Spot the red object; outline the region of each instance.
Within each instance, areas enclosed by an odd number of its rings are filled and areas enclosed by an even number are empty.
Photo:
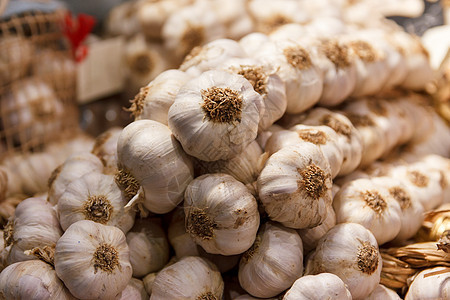
[[[72,16],[71,12],[67,12],[64,17],[63,24],[63,32],[71,44],[73,56],[77,62],[81,61],[87,56],[88,52],[88,47],[82,43],[92,30],[94,26],[96,21],[94,17],[86,14],[80,14],[76,17]]]

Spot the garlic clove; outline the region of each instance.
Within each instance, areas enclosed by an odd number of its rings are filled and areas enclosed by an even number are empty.
[[[247,292],[256,297],[267,298],[275,296],[291,286],[297,278],[301,277],[303,270],[303,249],[301,239],[295,230],[289,229],[275,223],[266,223],[261,228],[254,244],[248,251],[243,254],[240,262],[238,275],[240,284]]]
[[[169,126],[175,136],[180,142],[187,153],[199,159],[206,161],[212,161],[231,158],[241,153],[246,146],[256,138],[260,116],[264,111],[264,105],[261,96],[255,92],[251,84],[243,77],[223,71],[211,70],[188,82],[182,87],[176,97],[174,102],[169,111]]]
[[[322,273],[315,275],[308,275],[301,277],[295,281],[291,288],[287,291],[282,300],[321,299],[352,300],[351,294],[344,282],[337,276],[331,273]]]
[[[314,275],[325,272],[337,275],[347,286],[351,294],[353,299],[363,299],[369,295],[379,284],[382,265],[382,261],[377,242],[375,238],[371,232],[361,225],[354,223],[345,223],[337,225],[328,231],[320,240],[315,251],[308,258],[304,275]]]
[[[152,294],[152,290],[153,284],[156,278],[157,274],[158,273],[148,273],[143,279],[143,283],[146,291],[148,295],[150,295]]]
[[[71,225],[57,242],[55,252],[55,269],[58,276],[75,297],[85,299],[112,299],[120,295],[130,281],[132,274],[132,268],[129,259],[129,251],[124,233],[116,227],[104,225],[88,220],[82,220]]]
[[[327,207],[331,205],[332,200],[331,187],[332,187],[330,167],[320,148],[313,144],[305,142],[301,144],[288,146],[273,154],[267,161],[257,181],[259,197],[270,219],[279,222],[287,227],[297,229],[314,227],[321,224],[326,217]]]
[[[230,255],[240,254],[247,250],[254,242],[259,225],[259,214],[256,200],[244,185],[229,175],[219,173],[200,176],[193,180],[186,189],[185,196],[184,209],[186,217],[186,229],[197,244],[209,253],[215,254]]]
[[[154,300],[163,299],[222,299],[224,284],[221,276],[215,265],[203,258],[192,256],[183,258],[177,262],[165,268],[158,273],[152,287],[152,293],[150,299]]]

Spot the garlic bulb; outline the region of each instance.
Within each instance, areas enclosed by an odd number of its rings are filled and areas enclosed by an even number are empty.
[[[348,222],[357,223],[362,225],[373,233],[379,245],[383,244],[394,239],[400,231],[401,225],[401,218],[402,214],[399,202],[395,200],[394,196],[390,194],[387,187],[382,186],[371,180],[362,178],[346,183],[339,191],[334,198],[333,205],[336,215],[337,223],[343,223]]]
[[[135,17],[136,6],[136,2],[124,2],[112,8],[104,22],[105,32],[109,35],[116,36],[123,35],[129,37],[139,32],[140,30],[138,21]]]
[[[224,284],[221,276],[215,265],[203,258],[191,256],[183,258],[177,262],[165,268],[158,273],[152,287],[151,300],[166,299],[184,299],[188,300],[195,299],[222,299]]]
[[[300,124],[291,128],[287,131],[282,131],[274,133],[267,141],[265,151],[271,154],[286,146],[291,145],[300,144],[306,142],[312,143],[319,147],[329,164],[331,169],[331,176],[332,178],[336,177],[340,170],[343,160],[343,154],[341,148],[337,142],[338,136],[334,130],[327,126],[316,126],[300,125]]]
[[[330,167],[320,149],[316,145],[306,142],[301,144],[288,146],[273,154],[268,160],[257,181],[259,197],[270,219],[279,222],[287,227],[299,229],[304,228],[310,228],[320,225],[326,217],[327,207],[331,205],[332,199],[331,189],[332,185]]]
[[[253,21],[245,8],[248,0],[229,0],[227,1],[212,1],[213,8],[216,13],[219,20],[225,27],[225,36],[229,38],[234,40],[238,40],[245,35],[255,31]]]
[[[361,162],[363,146],[359,131],[355,128],[349,119],[341,113],[337,112],[333,112],[327,109],[318,107],[320,108],[315,108],[309,111],[306,117],[302,122],[302,124],[309,125],[323,125],[331,127],[338,135],[338,139],[337,142],[343,153],[343,161],[338,175],[342,176],[349,174],[355,170]]]
[[[268,0],[251,0],[248,4],[248,11],[255,23],[255,31],[267,33],[277,28],[278,26],[289,23],[305,23],[309,20],[309,16],[302,9],[301,2],[290,0],[282,0],[275,2]]]
[[[53,205],[57,204],[67,187],[71,182],[87,174],[97,173],[100,174],[103,170],[103,165],[100,159],[96,156],[88,152],[82,152],[80,153],[69,156],[64,163],[55,169],[48,180],[48,185],[49,189],[48,194],[48,201]]]
[[[162,32],[162,28],[167,19],[177,10],[190,4],[191,0],[166,0],[164,1],[138,1],[136,9],[136,17],[139,22],[142,33],[143,32],[147,39],[161,39]]]
[[[265,45],[270,45],[272,42],[268,35],[265,34],[260,32],[252,32],[242,37],[239,41],[239,43],[244,51],[246,52],[248,57],[252,57],[255,53],[260,51]]]
[[[120,300],[127,300],[131,299],[136,300],[147,300],[149,299],[149,295],[145,289],[143,281],[135,278],[131,278],[130,282],[128,284],[122,292],[121,295]]]
[[[52,88],[42,80],[36,79],[26,79],[15,81],[8,92],[6,92],[2,101],[2,109],[9,112],[2,121],[3,129],[6,132],[10,131],[10,136],[18,143],[24,144],[32,142],[35,145],[46,141],[51,137],[58,134],[62,128],[64,115],[64,107],[62,102],[57,96]]]
[[[251,184],[256,181],[265,161],[264,160],[262,149],[256,141],[252,141],[242,153],[228,160],[219,160],[211,162],[207,162],[198,160],[196,162],[197,174],[202,175],[208,173],[223,173],[231,175],[239,181],[245,184]]]
[[[405,297],[405,300],[434,299],[445,299],[449,297],[450,291],[449,279],[450,275],[449,268],[447,267],[433,267],[435,268],[426,269],[422,271],[414,277],[414,279],[409,287],[408,291]]]
[[[323,82],[320,70],[315,64],[309,50],[299,43],[289,40],[284,41],[277,41],[271,44],[265,45],[265,47],[256,53],[256,57],[264,64],[270,65],[276,70],[276,74],[285,82],[287,103],[286,113],[300,113],[310,108],[318,102],[323,88]]]
[[[119,295],[124,290],[131,278],[132,274],[132,268],[129,259],[129,252],[124,233],[116,227],[104,225],[88,220],[82,220],[71,225],[65,232],[58,241],[56,245],[54,260],[55,268],[58,277],[63,281],[65,285],[75,297],[83,299],[113,299]]]
[[[147,85],[141,88],[139,92],[132,101],[132,104],[129,110],[134,116],[135,120],[146,119],[157,121],[165,125],[168,125],[168,112],[175,99],[175,97],[179,90],[190,78],[187,74],[179,70],[173,69],[162,72],[157,76]]]
[[[313,44],[313,48],[317,53],[316,65],[323,71],[323,90],[318,103],[324,106],[334,106],[343,102],[354,90],[356,83],[356,68],[354,59],[351,54],[347,44],[339,40],[331,38],[329,38]]]
[[[342,280],[337,276],[331,273],[321,273],[316,275],[309,275],[301,277],[295,281],[291,288],[287,291],[282,300],[321,299],[352,300],[351,294]]]
[[[32,260],[30,261],[17,262],[9,266],[0,273],[0,294],[3,299],[59,299],[64,300],[75,299],[57,276],[55,271],[51,265],[39,260]]]
[[[212,161],[231,158],[241,153],[246,146],[256,138],[260,117],[264,112],[262,97],[255,91],[250,83],[243,77],[223,71],[211,70],[188,82],[179,91],[169,111],[169,126],[175,136],[180,142],[187,153],[199,159],[206,161]]]
[[[76,71],[76,64],[72,57],[65,53],[48,48],[43,49],[39,49],[35,55],[33,66],[33,75],[39,76],[45,80],[57,91],[64,91],[75,85]]]
[[[163,268],[169,259],[169,245],[164,231],[160,224],[156,220],[148,219],[138,219],[131,230],[126,235],[127,242],[130,252],[130,262],[133,269],[133,276],[139,278],[144,276],[149,273],[158,271]]]
[[[181,61],[194,47],[199,46],[211,41],[224,37],[225,29],[224,25],[220,23],[220,21],[210,1],[196,1],[193,5],[182,7],[169,16],[162,28],[162,35],[165,48],[172,52],[176,59]]]
[[[155,279],[156,279],[157,273],[151,273],[147,275],[143,278],[143,283],[146,291],[148,295],[151,295],[152,293],[153,284]]]
[[[239,254],[247,250],[254,242],[259,225],[259,219],[258,206],[256,200],[243,184],[239,182],[230,175],[220,173],[200,176],[193,180],[186,189],[185,196],[184,209],[186,217],[186,229],[194,240],[197,243],[209,253],[227,255]]]
[[[0,42],[0,80],[4,85],[25,76],[30,66],[33,56],[33,45],[31,41],[21,36],[3,36]]]
[[[202,46],[198,46],[192,49],[188,55],[184,59],[178,70],[184,71],[189,74],[197,76],[206,71],[214,69],[225,61],[231,58],[242,58],[247,56],[239,43],[233,40],[221,38],[210,42]]]
[[[399,296],[395,291],[388,288],[381,284],[379,284],[371,294],[364,299],[367,300],[377,300],[381,299],[388,300],[402,300]]]
[[[416,196],[408,187],[395,177],[389,177],[376,177],[371,180],[377,185],[382,186],[387,189],[389,193],[399,204],[401,209],[401,213],[400,217],[401,221],[400,231],[395,238],[394,241],[405,241],[415,235],[421,226],[424,219],[424,208]]]
[[[316,249],[308,259],[306,264],[305,275],[313,275],[326,272],[337,275],[344,282],[351,293],[353,299],[363,299],[369,295],[379,284],[382,265],[382,261],[376,240],[372,233],[361,225],[354,223],[344,223],[337,225],[328,231],[321,239],[318,244]]]
[[[167,60],[166,62],[164,50],[159,44],[155,43],[152,44],[147,42],[142,34],[138,34],[129,40],[125,47],[124,54],[125,64],[128,75],[128,83],[127,87],[130,93],[136,93],[140,87],[145,86],[159,74],[168,69],[170,65]]]
[[[124,195],[115,181],[113,175],[107,175],[95,173],[91,173],[83,176],[71,182],[61,196],[58,202],[57,207],[61,227],[65,230],[72,224],[80,220],[89,220],[106,225],[119,227],[124,233],[129,231],[133,225],[135,214],[133,210],[126,211],[124,208],[127,202]]]
[[[177,207],[173,212],[170,221],[168,229],[168,239],[175,253],[176,258],[179,259],[186,256],[200,256],[198,246],[194,241],[186,230],[185,225],[185,220],[184,209]]]
[[[220,272],[223,273],[233,269],[239,262],[240,255],[227,255],[227,256],[216,254],[210,254],[194,242],[190,235],[185,228],[185,221],[184,210],[178,209],[173,213],[168,230],[169,241],[175,252],[177,260],[187,256],[199,256],[205,258],[214,263]]]
[[[23,252],[38,247],[48,246],[53,248],[62,234],[56,212],[53,207],[45,200],[45,196],[39,197],[29,198],[21,202],[17,207],[13,218],[9,220],[4,229],[4,235],[5,247],[11,246],[7,259],[7,265],[25,260],[36,259],[32,256],[27,255]]]
[[[256,140],[259,145],[264,152],[265,150],[266,144],[268,140],[272,135],[274,133],[285,129],[279,125],[275,124],[272,124],[266,131],[260,132],[259,132],[257,137]]]
[[[122,128],[118,127],[112,127],[107,130],[101,134],[95,139],[95,143],[91,151],[91,153],[95,155],[100,159],[104,166],[103,172],[106,174],[115,174],[117,170],[117,144]]]
[[[253,246],[248,251],[244,253],[240,261],[238,275],[241,286],[249,293],[254,296],[264,298],[273,297],[291,286],[295,280],[301,276],[303,271],[303,251],[302,242],[299,236],[294,230],[286,228],[276,223],[266,223],[261,228]]]
[[[321,224],[312,228],[302,229],[297,230],[297,232],[301,238],[303,243],[304,251],[306,254],[316,248],[318,242],[323,235],[336,225],[336,215],[332,206],[328,206],[326,217]],[[335,185],[332,186],[335,187]]]
[[[136,195],[141,185],[143,191],[138,198],[148,210],[157,213],[167,213],[176,207],[183,199],[183,194],[186,187],[193,177],[193,168],[191,160],[183,151],[179,144],[172,135],[171,131],[164,125],[158,122],[150,120],[138,120],[126,126],[119,137],[118,144],[118,158],[119,170],[116,176],[116,180],[125,191],[126,196],[130,198]]]
[[[422,205],[425,212],[426,212],[440,205],[443,201],[443,191],[440,183],[441,177],[441,173],[437,170],[430,167],[424,162],[419,162],[405,166],[399,166],[392,169],[389,175],[391,177],[395,177],[404,183],[417,198]]]
[[[354,97],[359,97],[368,95],[372,95],[380,91],[384,85],[389,75],[389,71],[384,52],[367,38],[364,35],[364,31],[360,31],[357,33],[349,35],[343,38],[346,39],[351,53],[355,57],[356,75],[356,83],[354,89],[350,95]]]

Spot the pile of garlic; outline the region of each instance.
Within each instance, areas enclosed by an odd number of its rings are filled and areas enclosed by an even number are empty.
[[[416,8],[412,12],[387,5],[374,5],[369,1],[340,1],[322,0],[312,4],[308,1],[282,0],[276,2],[265,0],[230,0],[225,2],[213,0],[137,0],[126,2],[114,8],[107,18],[105,28],[106,34],[111,36],[122,35],[128,40],[124,56],[128,73],[128,88],[131,95],[145,82],[149,82],[163,70],[178,67],[192,50],[218,39],[231,39],[237,41],[254,32],[270,35],[275,39],[309,40],[309,36],[318,36],[324,39],[320,44],[314,40],[307,50],[313,52],[314,67],[307,77],[311,85],[322,85],[316,79],[318,72],[326,73],[324,80],[324,92],[320,99],[324,105],[335,105],[349,95],[358,96],[375,92],[382,86],[390,87],[400,85],[413,89],[421,89],[432,73],[431,69],[427,68],[426,58],[422,47],[415,41],[410,40],[401,33],[390,33],[385,37],[386,30],[397,31],[395,25],[386,21],[384,16],[393,13],[410,17],[419,17],[423,10],[423,2],[416,0],[408,0],[406,5],[412,5]],[[311,94],[304,101],[313,101],[322,91],[316,91],[317,87],[309,86],[315,90],[315,94]],[[259,45],[246,45],[246,51],[253,54],[254,50],[259,50]],[[348,52],[357,57],[355,61],[346,57]],[[332,50],[337,44],[341,46],[337,52]],[[338,65],[338,69],[328,70],[332,65]],[[406,53],[409,59],[401,58]],[[301,106],[292,109],[300,110]],[[381,33],[378,28],[384,29]]]
[[[122,6],[141,5],[140,15],[147,14],[145,27],[147,38],[158,39],[165,34],[172,38],[164,41],[180,57],[189,52],[179,67],[161,72],[137,94],[130,108],[136,120],[122,129],[114,128],[99,136],[94,144],[73,155],[55,169],[50,178],[47,194],[22,201],[4,229],[4,247],[1,253],[0,294],[10,298],[30,297],[28,293],[34,288],[40,298],[119,299],[291,299],[335,297],[341,299],[375,299],[388,296],[395,300],[396,292],[380,285],[382,261],[379,247],[384,244],[406,243],[414,237],[423,220],[423,212],[450,201],[450,129],[426,103],[426,97],[410,92],[424,89],[430,78],[431,68],[419,42],[394,26],[372,19],[371,28],[359,29],[356,8],[346,10],[324,0],[313,5],[307,1],[231,1],[227,4],[211,1],[140,1]],[[249,32],[234,33],[236,40],[221,38],[228,27],[217,27],[212,24],[225,21],[213,13],[205,15],[205,8],[216,5],[230,26],[249,17]],[[184,21],[192,32],[203,25],[206,44],[190,51],[191,42],[199,42],[194,34],[188,40],[174,28]],[[138,24],[132,13],[116,11],[116,17],[127,17],[123,27],[110,29],[133,32]],[[421,297],[419,279],[411,288],[408,298]],[[146,41],[137,37],[129,51],[141,51]],[[133,63],[137,67],[150,61],[142,56]],[[300,11],[322,11],[318,19]],[[24,273],[30,274],[26,281],[18,279]],[[247,9],[237,10],[233,5],[245,5]],[[334,24],[327,32],[325,24]],[[396,86],[409,91],[393,90]],[[150,9],[159,8],[157,15]],[[427,120],[418,126],[417,120]]]

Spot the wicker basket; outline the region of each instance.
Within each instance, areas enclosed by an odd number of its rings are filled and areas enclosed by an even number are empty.
[[[62,22],[65,11],[61,8],[48,11],[36,9],[32,4],[29,10],[20,13],[8,14],[8,1],[0,0],[0,161],[12,153],[27,153],[41,150],[45,144],[70,136],[73,131],[78,129],[78,112],[75,93],[76,66],[62,32]],[[38,7],[46,3],[37,3]],[[9,5],[13,4],[12,0]]]

